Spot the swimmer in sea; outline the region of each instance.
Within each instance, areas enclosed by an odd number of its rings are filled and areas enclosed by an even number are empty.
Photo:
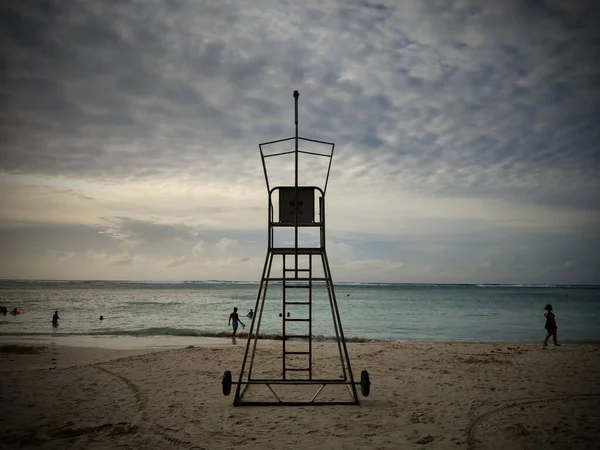
[[[52,318],[52,323],[54,327],[56,327],[58,326],[58,322],[59,318],[58,311],[55,311],[55,312]]]
[[[238,308],[236,306],[233,311],[230,315],[229,317],[228,326],[231,324],[233,328],[232,339],[235,339],[238,326],[238,322],[243,326],[241,327],[245,327],[245,326],[241,321],[237,312]]]
[[[247,318],[252,319],[254,314],[253,310],[251,308],[246,317],[249,317]]]

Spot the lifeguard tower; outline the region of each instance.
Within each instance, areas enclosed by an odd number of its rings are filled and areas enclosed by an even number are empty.
[[[223,395],[231,394],[232,385],[236,385],[234,406],[289,405],[359,404],[356,385],[360,385],[363,396],[368,396],[370,391],[369,373],[364,369],[361,373],[361,381],[355,381],[345,340],[325,245],[325,196],[335,144],[306,138],[298,137],[298,91],[294,91],[295,107],[295,136],[288,138],[259,144],[268,195],[268,248],[242,364],[237,381],[233,381],[231,371],[225,371],[222,381]],[[260,330],[267,301],[274,302],[266,293],[275,290],[278,314],[267,307],[267,314],[279,316],[281,323],[281,333],[276,336],[282,340],[281,373],[276,376],[273,369],[266,375],[255,376],[255,362]],[[317,376],[313,362],[315,354],[313,322],[315,318],[315,305],[319,306],[321,312],[327,309],[331,311],[340,367],[338,376],[322,378]],[[301,154],[303,158],[324,158],[326,173],[323,186],[299,184],[299,158]],[[278,157],[293,158],[293,179],[284,185],[271,186],[267,161]],[[342,389],[343,398],[318,399],[324,388],[330,385],[345,385],[348,389]],[[297,394],[291,400],[276,391],[284,386],[300,386],[307,398],[299,398]],[[289,141],[294,141],[294,150],[268,153],[265,149]],[[248,395],[248,391],[257,386],[266,386],[267,399]],[[314,239],[307,241],[301,234],[313,230]],[[309,144],[311,151],[299,149],[299,141]],[[278,240],[276,234],[287,230],[287,239]],[[322,304],[318,304],[319,292],[323,298]],[[292,162],[288,159],[288,169]]]

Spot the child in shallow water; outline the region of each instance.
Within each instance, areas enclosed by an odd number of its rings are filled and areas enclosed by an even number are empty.
[[[557,327],[554,313],[552,311],[552,305],[548,304],[545,307],[546,312],[545,314],[546,320],[545,329],[547,330],[547,334],[545,338],[543,344],[546,348],[548,339],[552,336],[553,340],[555,346],[561,346],[557,342]]]

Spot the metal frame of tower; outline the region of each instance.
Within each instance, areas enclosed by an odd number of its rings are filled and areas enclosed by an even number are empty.
[[[295,136],[259,144],[259,148],[269,197],[268,226],[268,250],[264,265],[254,311],[241,368],[237,382],[232,381],[231,372],[225,371],[222,382],[224,395],[229,395],[232,385],[236,385],[234,402],[234,406],[290,405],[359,404],[356,385],[360,385],[363,396],[370,395],[370,382],[368,372],[363,369],[360,382],[355,382],[345,340],[325,245],[325,194],[329,177],[335,144],[328,142],[298,137],[298,91],[294,91],[295,107]],[[282,370],[282,378],[253,378],[252,373],[261,324],[269,283],[279,283],[282,288]],[[312,344],[313,290],[316,282],[325,284],[333,318],[337,346],[339,354],[343,377],[335,379],[318,379],[313,377],[313,348]],[[330,158],[323,190],[317,186],[299,186],[298,153]],[[294,186],[270,186],[266,163],[266,158],[294,153]],[[301,401],[286,401],[279,397],[272,387],[279,385],[314,385],[319,387],[315,394],[309,399]],[[317,397],[327,385],[347,385],[351,398],[346,401],[317,401]],[[292,220],[281,220],[283,215],[280,207],[279,218],[274,218],[273,194],[278,193],[281,207],[282,195],[290,195],[293,189]],[[313,207],[315,195],[319,195],[319,221],[313,220],[299,219],[301,201],[299,197],[307,199],[312,195]],[[319,245],[312,247],[299,247],[299,230],[303,227],[319,227]],[[294,247],[274,247],[274,230],[279,227],[294,228]],[[244,395],[250,385],[266,385],[275,399],[261,401],[244,399]],[[298,144],[300,140],[330,146],[332,152],[327,155],[319,153],[299,150]],[[263,151],[264,146],[292,140],[295,142],[294,150],[267,155]],[[287,305],[304,305],[308,307],[308,318],[287,318],[286,309]],[[286,331],[287,322],[308,322],[308,335],[291,334]],[[307,367],[299,368],[288,367],[286,363],[288,355],[306,355],[308,359]],[[288,301],[288,289],[305,289],[308,295],[304,301]],[[288,350],[287,342],[294,339],[299,339],[307,344],[307,351]],[[275,277],[271,275],[274,259],[280,255],[282,259],[282,276]],[[324,277],[313,277],[313,257],[321,260]],[[308,375],[304,379],[290,378],[289,372],[304,372]],[[299,257],[308,258],[308,267],[299,268]],[[287,255],[293,256],[293,267],[289,268],[286,264]]]

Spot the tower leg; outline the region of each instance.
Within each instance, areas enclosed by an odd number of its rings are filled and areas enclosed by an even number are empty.
[[[242,383],[250,350],[251,349],[250,361],[248,368],[248,380],[250,380],[256,350],[260,327],[266,296],[273,259],[273,253],[268,251],[266,256],[259,288],[255,305],[254,314],[248,335],[242,366],[240,372],[233,405],[238,406],[240,401],[247,386],[247,384],[242,391]],[[255,325],[256,323],[256,331],[253,333]]]
[[[328,261],[327,255],[325,249],[321,254],[325,275],[330,303],[332,310],[335,332],[336,330],[336,338],[345,381],[349,379],[350,383],[350,389],[352,397],[357,404],[359,403],[358,395],[356,389],[348,351],[344,335],[332,279],[330,267]]]

